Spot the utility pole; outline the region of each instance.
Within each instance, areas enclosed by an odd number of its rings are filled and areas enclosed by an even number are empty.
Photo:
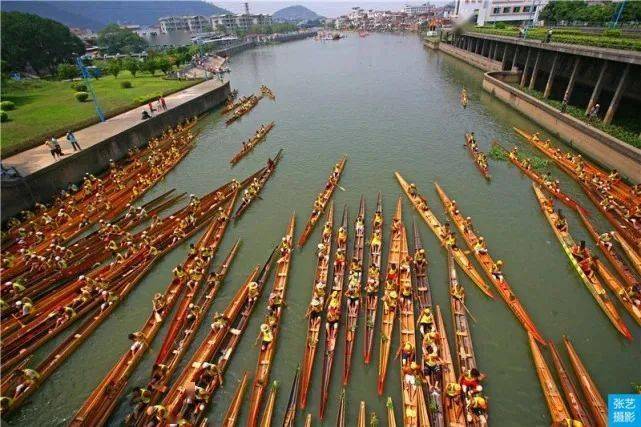
[[[94,90],[90,80],[91,77],[86,66],[84,64],[80,56],[76,56],[76,64],[82,76],[86,86],[92,98],[96,113],[102,123],[105,121],[104,115],[98,103],[97,97]]]
[[[623,0],[618,6],[616,12],[615,10],[616,15],[615,19],[612,23],[611,27],[614,28],[617,26],[623,11],[627,2],[627,0]]]

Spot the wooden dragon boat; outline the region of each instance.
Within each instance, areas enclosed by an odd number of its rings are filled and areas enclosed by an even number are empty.
[[[249,184],[250,188],[253,184],[254,188],[250,191],[249,189],[244,190],[241,201],[234,215],[234,221],[238,220],[249,207],[256,198],[260,198],[260,193],[275,170],[282,156],[283,149],[280,149],[274,159],[269,159],[267,165],[259,175]]]
[[[425,198],[413,187],[396,171],[395,175],[401,187],[410,201],[421,217],[439,240],[445,249],[445,239],[442,233],[444,228],[430,208]],[[453,248],[453,255],[455,260],[462,270],[475,284],[484,294],[491,298],[495,298],[490,288],[486,283],[462,250]]]
[[[446,331],[439,305],[436,305],[436,321],[438,329],[438,336],[440,341],[441,357],[443,361],[442,370],[442,377],[443,381],[442,386],[444,393],[443,409],[445,414],[446,425],[449,427],[466,427],[465,414],[465,407],[460,389],[452,358]]]
[[[528,331],[528,338],[534,364],[544,397],[546,401],[552,422],[552,426],[559,426],[572,421],[571,417],[562,396],[555,382],[551,372],[532,334]]]
[[[365,241],[365,200],[362,195],[359,210],[355,223],[354,230],[354,243],[352,259],[348,276],[348,288],[345,292],[346,300],[346,308],[348,316],[345,337],[345,348],[343,378],[343,385],[347,385],[349,381],[353,349],[355,344],[361,301],[361,290],[362,284]]]
[[[299,247],[302,247],[310,236],[316,224],[319,220],[339,182],[346,161],[346,157],[343,157],[335,166],[324,188],[316,199],[315,204],[310,217],[301,235],[298,243]]]
[[[639,250],[633,249],[631,245],[616,232],[615,231],[614,236],[617,241],[621,246],[624,252],[639,275],[641,273],[641,256]]]
[[[564,251],[581,280],[590,292],[597,303],[616,329],[625,337],[631,341],[632,336],[625,323],[621,318],[614,304],[601,283],[595,275],[588,277],[579,264],[572,252],[575,242],[568,231],[562,231],[557,228],[556,224],[559,217],[557,212],[555,212],[553,202],[545,196],[540,188],[534,183],[533,188],[542,211],[559,241]]]
[[[572,366],[581,388],[585,397],[593,418],[597,426],[604,427],[608,425],[608,408],[597,387],[579,357],[571,342],[567,337],[563,337],[563,341],[565,346]]]
[[[377,199],[377,204],[375,214],[371,224],[371,230],[369,242],[369,257],[370,265],[368,268],[365,295],[366,314],[365,321],[365,330],[363,352],[364,363],[369,365],[373,348],[374,334],[378,304],[378,296],[380,284],[380,272],[382,261],[383,231],[383,225],[382,196],[379,191]]]
[[[526,331],[531,332],[537,341],[545,345],[546,343],[539,331],[526,310],[506,280],[503,274],[498,277],[493,273],[494,267],[497,263],[490,255],[486,247],[484,253],[476,249],[478,245],[482,245],[481,238],[477,233],[471,221],[466,220],[459,208],[445,193],[441,187],[435,183],[437,192],[442,201],[446,211],[458,229],[460,234],[471,252],[472,252],[490,281],[495,287],[508,307],[513,313]]]
[[[348,228],[349,222],[347,206],[344,206],[341,225],[336,235],[336,252],[333,267],[333,279],[330,296],[327,300],[326,312],[325,335],[325,349],[323,363],[321,393],[321,398],[319,408],[319,419],[324,419],[328,397],[335,352],[339,331],[339,327],[342,314],[342,298],[345,275],[349,258],[347,254],[348,238]],[[344,240],[341,241],[341,235],[345,234]],[[342,260],[338,257],[342,256]]]
[[[235,165],[243,158],[248,154],[259,144],[265,139],[268,133],[272,130],[275,125],[273,121],[265,125],[262,125],[252,138],[250,138],[248,142],[244,144],[241,150],[234,155],[230,161],[231,166]]]
[[[388,427],[395,427],[397,426],[395,417],[394,406],[393,401],[391,397],[388,397],[387,400],[386,404],[387,412],[388,423]]]
[[[315,360],[315,356],[319,341],[321,322],[322,321],[321,314],[326,301],[325,295],[329,274],[331,253],[333,241],[333,225],[334,209],[333,202],[330,202],[327,218],[321,238],[320,245],[323,249],[318,252],[317,256],[316,267],[312,289],[312,296],[309,307],[306,314],[308,327],[307,332],[306,345],[302,363],[300,392],[298,400],[300,409],[306,408],[307,397]]]
[[[471,134],[466,132],[465,137],[465,142],[464,146],[472,158],[476,167],[484,178],[489,181],[491,178],[487,164],[487,157],[483,154],[486,160],[485,165],[482,165],[482,160],[481,153],[478,148],[478,146],[473,146],[471,142]]]
[[[300,380],[300,365],[298,365],[296,371],[292,385],[290,390],[289,397],[285,413],[285,417],[283,423],[283,427],[294,427],[297,413],[297,404],[299,392]]]
[[[286,233],[279,247],[279,253],[272,292],[269,297],[267,317],[261,327],[269,328],[270,339],[269,343],[263,339],[254,376],[250,398],[250,404],[248,413],[247,426],[252,427],[257,424],[263,395],[268,382],[273,360],[275,355],[281,320],[286,299],[286,293],[288,277],[291,260],[295,222],[295,215],[293,214],[289,222]],[[265,333],[263,330],[263,338]]]
[[[377,386],[378,395],[382,395],[385,383],[389,358],[398,298],[399,284],[399,276],[398,271],[401,261],[402,239],[403,226],[402,219],[402,200],[400,196],[397,201],[395,212],[391,229],[387,267],[387,278],[385,284],[385,294],[383,298],[383,311],[381,319],[380,347]]]
[[[260,89],[261,93],[265,96],[271,99],[271,100],[275,101],[276,98],[272,90],[266,86],[264,85],[262,85]]]
[[[245,371],[241,380],[234,393],[233,399],[232,400],[223,420],[222,427],[234,427],[238,424],[238,419],[244,395],[248,381],[248,373],[249,372]]]
[[[263,97],[263,95],[251,95],[246,101],[233,111],[232,116],[225,121],[227,127],[251,111],[258,103]]]
[[[274,408],[277,394],[279,387],[278,381],[273,381],[268,396],[265,412],[263,416],[259,425],[261,427],[271,427],[274,414]],[[254,426],[257,424],[253,423],[250,425]]]
[[[366,406],[364,401],[361,401],[360,403],[358,417],[357,423],[357,427],[366,427]]]
[[[339,403],[339,407],[337,417],[336,427],[345,427],[346,425],[346,412],[345,403],[346,399],[345,394],[345,390],[344,387],[340,394]]]
[[[591,417],[586,409],[584,404],[576,388],[564,366],[553,342],[549,341],[548,346],[551,353],[559,381],[569,408],[573,420],[581,422],[583,426],[592,426],[593,424]]]

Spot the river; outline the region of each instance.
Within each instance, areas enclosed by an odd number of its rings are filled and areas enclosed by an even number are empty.
[[[531,151],[513,132],[512,125],[531,131],[541,130],[533,123],[481,90],[481,72],[442,53],[426,50],[415,35],[374,34],[364,39],[353,35],[336,42],[318,42],[310,39],[246,51],[231,58],[231,84],[245,95],[266,83],[277,95],[275,103],[264,98],[253,111],[227,129],[217,111],[202,120],[195,150],[145,198],[149,199],[171,188],[202,195],[233,177],[243,177],[263,165],[267,157],[284,148],[284,158],[256,204],[227,232],[217,261],[239,237],[244,243],[212,310],[222,310],[253,265],[263,261],[283,234],[292,211],[296,211],[298,237],[310,212],[313,199],[324,184],[333,164],[343,155],[349,156],[341,184],[345,191],[336,192],[337,219],[345,203],[354,219],[361,193],[367,198],[367,223],[373,214],[377,192],[383,192],[387,226],[400,190],[392,173],[397,170],[419,187],[442,219],[443,211],[432,183],[437,180],[486,238],[492,255],[505,261],[504,273],[544,336],[560,345],[561,336],[568,334],[603,394],[631,392],[630,382],[639,381],[640,329],[617,303],[636,340],[627,343],[611,325],[577,277],[538,207],[529,182],[512,164],[490,160],[491,184],[482,179],[462,145],[465,131],[474,130],[484,152],[493,139]],[[184,258],[187,242],[160,262],[121,306],[43,386],[23,409],[8,420],[11,425],[59,425],[65,423],[129,345],[126,334],[140,327],[149,313],[152,295],[166,287],[173,267]],[[493,426],[524,426],[549,425],[548,413],[533,366],[525,332],[499,297],[490,302],[460,271],[458,276],[467,290],[467,305],[477,321],[470,324],[479,368],[489,376],[484,386],[490,399],[490,419]],[[311,293],[316,245],[320,232],[318,227],[303,250],[294,250],[285,313],[271,378],[281,382],[274,422],[281,423],[295,369],[304,351],[306,331],[304,315]],[[389,394],[395,400],[397,421],[402,423],[398,361],[391,360],[384,397],[376,396],[378,338],[370,367],[363,365],[361,351],[364,325],[360,322],[351,381],[346,390],[348,425],[355,425],[360,400],[386,424],[385,399]],[[243,370],[254,370],[258,349],[254,345],[266,298],[265,294],[225,377],[225,385],[216,395],[209,413],[213,425],[219,425]],[[446,284],[446,259],[434,236],[403,199],[405,225],[417,220],[430,261],[429,277],[436,303],[441,305],[452,343],[451,321]],[[273,120],[277,125],[266,140],[231,170],[228,161],[259,125]],[[334,425],[342,372],[344,332],[341,328],[325,425]],[[575,183],[554,167],[550,168],[566,190],[590,208],[600,229],[610,229]],[[127,390],[146,381],[163,333],[152,343],[152,351],[134,373]],[[308,407],[317,420],[323,350],[318,351]],[[589,238],[576,216],[568,214],[574,238]],[[114,426],[120,424],[129,407],[124,398],[111,421]],[[468,89],[471,104],[464,111],[458,103],[462,86]],[[39,350],[35,359],[42,358],[62,337]],[[391,348],[395,353],[399,340],[395,334]],[[196,345],[207,332],[203,326]],[[297,419],[301,426],[306,412]]]

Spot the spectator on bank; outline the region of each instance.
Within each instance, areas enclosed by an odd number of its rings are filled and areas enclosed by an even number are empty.
[[[154,113],[152,112],[156,111],[153,107],[152,102],[151,100],[148,104],[148,107],[150,111],[150,113]]]
[[[67,140],[71,145],[74,151],[79,151],[82,149],[81,148],[78,143],[76,138],[72,131],[68,131],[66,135]]]
[[[55,144],[52,139],[47,139],[45,142],[45,144],[49,149],[52,156],[54,160],[56,160],[58,155]]]
[[[144,120],[146,120],[150,118],[151,118],[150,114],[145,110],[142,111],[142,115],[141,119]]]
[[[5,165],[0,162],[1,175],[4,176],[12,178],[20,177],[20,175],[16,168],[12,166],[8,167],[5,166]]]
[[[598,119],[598,115],[600,108],[600,106],[597,102],[591,109],[588,114],[588,119],[591,121],[597,120]]]
[[[54,143],[55,147],[55,149],[59,157],[61,157],[65,155],[62,151],[60,144],[58,140],[55,136],[52,136],[52,142]]]
[[[550,43],[552,38],[553,31],[552,28],[549,28],[546,34],[545,43]]]
[[[167,107],[166,102],[164,96],[161,96],[160,98],[160,102],[162,106],[163,110],[167,110]]]

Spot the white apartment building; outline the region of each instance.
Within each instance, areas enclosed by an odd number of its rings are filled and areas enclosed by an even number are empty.
[[[460,23],[469,21],[474,22],[479,26],[501,22],[516,24],[525,22],[537,24],[540,12],[549,0],[457,0],[453,16],[456,16],[456,21]]]
[[[237,30],[248,31],[252,26],[259,25],[272,25],[272,20],[271,15],[261,14],[256,15],[248,14],[237,15],[233,14],[226,14],[222,15],[215,15],[210,17],[210,26],[215,29],[222,27],[227,31],[233,31]]]
[[[403,11],[408,14],[411,15],[417,15],[426,14],[432,11],[434,8],[431,4],[427,3],[417,6],[405,5]]]
[[[194,16],[176,16],[164,17],[159,19],[160,31],[163,33],[168,33],[178,31],[188,31],[194,33],[202,33],[210,31],[212,27],[209,19],[204,16],[196,15]]]

